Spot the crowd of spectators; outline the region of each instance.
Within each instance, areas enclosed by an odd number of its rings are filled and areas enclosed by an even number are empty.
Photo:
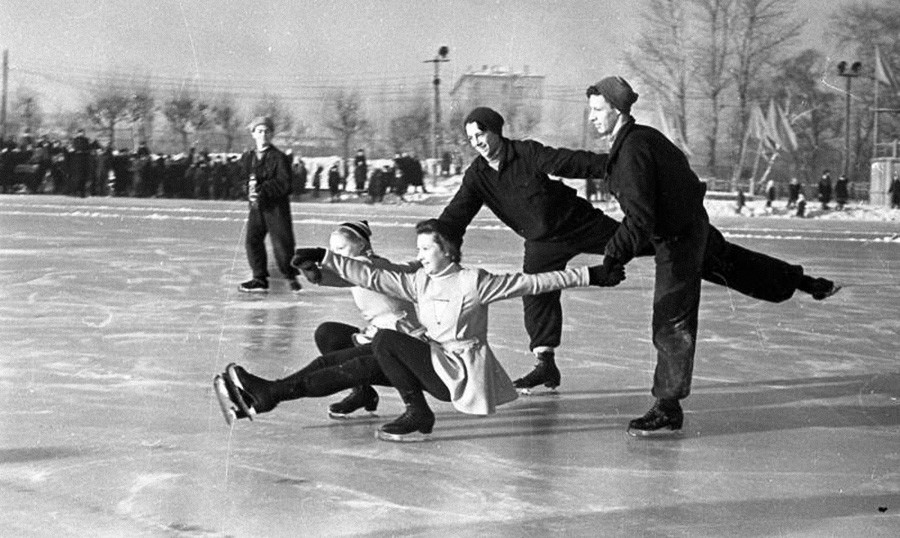
[[[144,142],[133,150],[104,147],[96,140],[89,140],[80,129],[67,144],[44,136],[37,139],[22,137],[18,143],[14,139],[0,140],[0,193],[37,194],[54,194],[74,196],[119,196],[234,200],[246,198],[247,177],[240,163],[240,154],[212,153],[192,148],[187,152],[173,155],[153,153]],[[425,173],[421,161],[405,153],[395,155],[392,160],[377,160],[378,166],[369,166],[363,150],[359,150],[355,157],[346,161],[335,157],[327,169],[321,158],[312,159],[309,166],[298,156],[293,156],[293,201],[299,201],[303,197],[339,200],[342,193],[353,193],[372,202],[383,201],[386,194],[391,193],[401,198],[412,188],[426,192]]]

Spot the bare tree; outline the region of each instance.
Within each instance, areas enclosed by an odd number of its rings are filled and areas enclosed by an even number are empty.
[[[240,134],[242,127],[234,95],[230,93],[223,93],[217,97],[210,109],[210,118],[213,124],[221,130],[225,139],[225,152],[230,153],[234,147],[234,143]]]
[[[406,113],[391,120],[389,130],[389,137],[391,146],[394,152],[398,153],[408,149],[421,154],[425,154],[430,134],[430,127],[431,113],[427,102],[423,99],[415,103]]]
[[[797,21],[792,15],[793,4],[791,0],[736,0],[737,14],[734,37],[735,62],[732,73],[738,99],[736,115],[738,119],[732,136],[738,149],[738,163],[732,174],[732,189],[736,189],[738,181],[741,175],[746,152],[747,139],[745,135],[749,123],[750,103],[755,93],[762,89],[768,79],[761,76],[764,70],[775,65],[783,55],[789,45],[800,33],[805,23]]]
[[[708,128],[704,129],[707,146],[707,164],[711,171],[715,170],[717,164],[717,147],[723,102],[723,93],[733,82],[729,70],[729,62],[731,58],[732,31],[734,27],[735,9],[735,0],[692,0],[698,13],[696,20],[700,27],[693,47],[700,92],[709,100]]]
[[[881,59],[896,76],[900,71],[900,4],[891,0],[883,0],[879,2],[870,2],[847,5],[833,14],[832,21],[840,45],[850,46],[855,49],[852,57],[845,60],[860,60],[863,64],[864,73],[874,73],[874,56],[875,46],[879,48]],[[856,134],[854,149],[855,177],[865,176],[864,164],[868,162],[873,148],[874,124],[874,114],[868,113],[874,106],[874,89],[860,91],[856,88],[864,88],[869,84],[879,84],[871,79],[861,77],[855,81],[851,102]],[[900,137],[900,114],[878,113],[879,142]],[[879,88],[878,109],[900,109],[900,94],[882,84]],[[830,66],[829,72],[834,73],[834,66]]]
[[[643,27],[635,45],[635,51],[624,54],[626,63],[643,84],[651,88],[665,104],[665,108],[674,118],[683,140],[688,143],[687,124],[687,115],[688,81],[691,76],[687,15],[683,2],[679,0],[645,0],[644,15],[645,27]]]
[[[132,84],[129,102],[127,109],[128,113],[128,119],[135,128],[133,129],[134,145],[135,149],[142,141],[147,142],[152,131],[152,127],[155,108],[155,100],[149,78],[141,80],[135,79]]]
[[[354,137],[368,126],[368,122],[363,115],[361,98],[356,91],[350,91],[338,90],[330,96],[333,118],[325,122],[325,127],[332,131],[340,139],[344,159],[350,159],[350,150]]]
[[[36,135],[43,122],[43,112],[41,107],[38,93],[33,89],[26,86],[18,86],[12,108],[20,122],[22,130],[27,134],[34,136]]]
[[[185,85],[173,91],[172,96],[163,105],[162,110],[163,114],[169,122],[173,131],[181,137],[182,146],[185,153],[190,147],[189,136],[205,126],[208,122],[208,112],[209,106],[194,95]]]
[[[115,131],[118,124],[129,119],[129,113],[130,95],[127,87],[122,81],[113,76],[102,77],[92,90],[92,96],[85,108],[85,113],[88,119],[100,130],[101,134],[107,134],[110,147],[115,147]]]

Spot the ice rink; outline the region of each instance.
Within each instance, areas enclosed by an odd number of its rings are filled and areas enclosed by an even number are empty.
[[[803,293],[780,305],[759,302],[704,283],[693,395],[685,401],[686,421],[683,437],[661,441],[626,437],[626,422],[647,410],[654,355],[649,338],[653,260],[640,260],[628,265],[628,278],[619,288],[564,291],[564,342],[557,355],[563,378],[559,393],[524,396],[487,418],[464,415],[430,398],[438,419],[430,443],[396,444],[374,440],[374,429],[403,411],[396,392],[380,387],[379,419],[351,422],[329,420],[325,409],[339,397],[285,402],[271,413],[226,427],[211,388],[212,377],[232,361],[271,379],[294,371],[316,356],[311,334],[321,320],[360,321],[348,292],[308,286],[298,298],[277,278],[268,297],[243,297],[235,286],[249,276],[243,246],[245,203],[147,199],[77,199],[49,196],[0,196],[0,534],[7,536],[811,536],[900,536],[900,250],[899,223],[719,217],[713,220],[734,242],[803,264],[809,273],[835,279],[845,286],[838,295],[819,303]],[[415,221],[438,215],[441,204],[366,205],[365,203],[293,204],[298,246],[323,246],[332,227],[345,220],[369,219],[376,251],[395,260],[413,258]],[[463,263],[503,272],[519,270],[522,242],[484,209],[465,238]],[[512,378],[531,369],[519,299],[492,306],[491,344]],[[585,256],[573,264],[600,261]]]

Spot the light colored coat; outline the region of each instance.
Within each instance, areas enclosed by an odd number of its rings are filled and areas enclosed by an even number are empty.
[[[332,271],[323,268],[321,285],[331,287],[348,287],[356,305],[368,325],[361,331],[366,339],[370,339],[378,329],[391,329],[417,336],[421,335],[424,331],[417,317],[415,305],[408,300],[384,294],[361,287],[348,282]],[[417,263],[394,263],[387,259],[376,255],[370,256],[358,256],[353,258],[362,262],[370,264],[376,268],[408,273],[413,273],[421,266]]]
[[[420,321],[426,329],[426,337],[431,345],[433,368],[449,389],[453,405],[461,412],[484,415],[494,413],[496,406],[515,400],[517,394],[511,380],[494,355],[487,341],[488,304],[500,300],[589,285],[588,271],[585,267],[535,274],[493,274],[481,269],[465,268],[453,263],[439,275],[430,275],[421,268],[413,274],[383,269],[328,251],[322,263],[322,267],[334,271],[345,280],[368,289],[411,301],[416,305]]]

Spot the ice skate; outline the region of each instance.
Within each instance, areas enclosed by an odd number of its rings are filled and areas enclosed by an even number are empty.
[[[514,381],[514,385],[520,394],[527,395],[532,393],[532,389],[538,386],[543,385],[548,388],[551,392],[556,392],[556,388],[561,384],[561,375],[559,370],[555,363],[555,355],[553,350],[538,352],[537,357],[538,361],[532,371],[526,375]]]
[[[251,421],[256,414],[268,412],[278,404],[269,397],[269,386],[271,382],[250,374],[240,366],[232,363],[226,367],[224,378],[230,398]]]
[[[644,416],[630,421],[627,433],[634,437],[666,436],[675,435],[680,435],[683,424],[683,411],[678,400],[658,400]]]
[[[836,294],[842,287],[830,280],[822,278],[816,278],[813,284],[813,289],[811,292],[812,297],[816,300],[823,300]]]
[[[392,442],[420,442],[428,440],[432,431],[435,420],[435,416],[425,401],[424,394],[416,393],[402,395],[403,399],[406,404],[406,410],[402,415],[392,422],[381,426],[375,433],[376,439]]]
[[[349,395],[340,401],[330,405],[328,415],[331,419],[342,420],[357,418],[362,418],[377,417],[376,411],[379,401],[379,397],[376,391],[370,386],[362,386],[358,387],[354,387]],[[367,413],[353,414],[361,409]]]
[[[222,412],[227,424],[230,426],[239,418],[246,418],[249,416],[242,411],[238,405],[232,400],[225,380],[222,375],[215,375],[213,386]]]

